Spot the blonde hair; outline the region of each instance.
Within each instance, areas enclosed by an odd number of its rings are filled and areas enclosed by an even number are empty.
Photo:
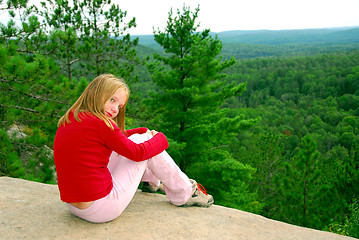
[[[106,123],[106,125],[112,129],[114,129],[111,122],[115,123],[121,130],[124,134],[125,122],[125,110],[130,93],[129,87],[123,80],[118,78],[111,74],[104,74],[99,76],[92,80],[78,99],[70,109],[60,119],[58,123],[58,127],[70,123],[69,116],[72,111],[74,111],[74,117],[76,121],[81,121],[79,117],[79,113],[90,113],[102,120]],[[115,93],[120,88],[124,89],[127,93],[127,97],[126,101],[124,105],[119,111],[118,115],[113,119],[109,118],[105,113],[104,108],[105,104]]]

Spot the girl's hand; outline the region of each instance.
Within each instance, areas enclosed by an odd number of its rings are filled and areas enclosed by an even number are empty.
[[[147,130],[147,132],[145,133],[152,134],[150,135],[155,136],[158,132],[154,130],[149,131],[151,130]]]
[[[155,136],[158,132],[154,130],[151,130],[152,137],[153,136]]]

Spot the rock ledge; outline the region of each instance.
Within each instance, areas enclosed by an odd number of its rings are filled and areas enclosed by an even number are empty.
[[[164,195],[144,193],[139,190],[130,204],[123,214],[112,222],[101,224],[90,223],[73,216],[59,199],[58,186],[44,184],[6,177],[0,177],[0,239],[139,239],[143,240],[160,239],[174,239],[178,240],[197,239],[205,239],[222,240],[226,239],[275,240],[307,239],[326,240],[355,239],[331,233],[296,226],[268,219],[258,215],[215,205],[208,208],[179,208],[170,204]]]

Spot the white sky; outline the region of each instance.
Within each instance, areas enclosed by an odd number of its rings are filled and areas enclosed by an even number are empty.
[[[197,21],[201,24],[200,30],[209,28],[212,32],[218,32],[232,30],[248,30],[267,29],[271,30],[288,29],[296,29],[319,28],[351,26],[359,26],[359,0],[112,0],[112,3],[119,4],[122,11],[127,11],[127,17],[124,22],[128,22],[132,17],[136,18],[137,27],[130,30],[131,35],[148,34],[153,34],[153,28],[163,30],[167,23],[168,13],[172,7],[175,16],[178,8],[182,10],[184,4],[193,11],[199,5],[200,9]],[[0,16],[0,22],[4,23],[7,15],[3,12]]]
[[[127,10],[127,17],[136,17],[137,27],[129,32],[132,34],[153,34],[153,28],[163,30],[166,25],[168,17],[168,13],[172,7],[175,14],[178,8],[182,10],[184,4],[194,11],[197,6],[200,5],[198,20],[201,26],[200,30],[205,28],[209,29],[213,32],[218,32],[230,30],[245,30],[268,29],[272,30],[289,29],[324,28],[331,27],[354,26],[359,26],[359,0],[116,0],[122,10]]]

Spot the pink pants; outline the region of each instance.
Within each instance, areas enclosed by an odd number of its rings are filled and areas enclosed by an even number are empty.
[[[70,204],[67,204],[71,212],[75,215],[88,221],[96,223],[111,221],[119,216],[126,208],[134,196],[141,181],[148,182],[155,186],[159,186],[161,181],[163,183],[167,197],[172,204],[177,205],[182,205],[191,197],[192,189],[192,185],[187,177],[179,168],[166,151],[150,159],[140,162],[136,162],[128,159],[113,152],[109,160],[108,168],[112,175],[113,187],[112,191],[105,197],[97,200],[89,207],[82,210],[75,207]],[[152,138],[150,134],[135,134],[129,137],[133,142],[140,143]]]

